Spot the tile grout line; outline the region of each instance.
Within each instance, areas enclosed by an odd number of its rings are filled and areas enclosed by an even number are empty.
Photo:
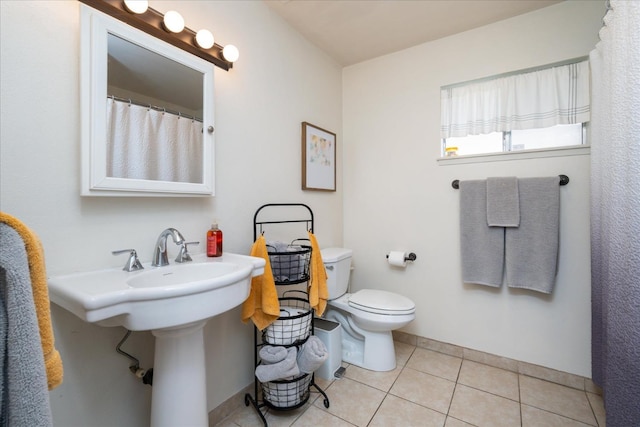
[[[524,427],[523,416],[522,398],[522,394],[520,380],[520,375],[518,374],[515,376],[517,377],[518,389],[518,397],[520,413],[520,423],[521,427]]]
[[[367,426],[369,426],[379,411],[382,405],[387,398],[389,394],[388,392],[385,392],[384,398],[382,399],[380,403],[376,408],[376,409],[373,413],[373,414],[367,423]],[[404,365],[400,373],[401,374],[404,369]]]
[[[376,409],[373,415],[367,424],[368,427],[375,417],[383,403],[387,399],[390,394],[395,397],[401,398],[391,394],[391,390],[402,374],[407,366],[409,360],[415,351],[416,347],[416,345],[408,356],[407,359],[402,366],[401,370],[393,381],[389,387],[387,391],[385,391],[385,395],[381,402]],[[405,400],[407,399],[402,399]]]
[[[554,415],[558,417],[583,424],[589,426],[594,427],[598,427],[599,425],[596,418],[596,425],[593,425],[586,422],[582,420],[577,419],[567,415],[565,415],[550,411],[549,409],[542,408],[538,406],[536,406],[532,404],[527,404],[525,405],[535,409],[540,410],[539,411]]]
[[[458,388],[459,381],[463,363],[464,363],[464,359],[462,358],[461,357],[460,364],[456,377],[455,382],[454,390],[453,390],[449,404],[447,410],[446,417],[449,417],[449,414],[452,406],[456,391]],[[445,418],[445,424],[446,422],[446,418]]]
[[[591,399],[589,399],[588,393],[585,389],[585,395],[590,407],[596,423],[596,426],[600,427],[600,423],[597,414],[595,413],[595,409],[593,404],[592,403]]]

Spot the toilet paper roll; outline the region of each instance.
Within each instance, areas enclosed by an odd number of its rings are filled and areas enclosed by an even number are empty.
[[[400,267],[406,267],[407,262],[406,259],[406,252],[396,251],[391,251],[388,256],[388,261],[390,265]]]

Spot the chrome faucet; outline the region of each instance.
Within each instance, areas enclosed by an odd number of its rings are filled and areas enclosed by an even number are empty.
[[[156,242],[153,255],[152,266],[159,267],[169,265],[168,257],[167,252],[167,240],[170,235],[172,237],[173,241],[176,245],[182,245],[185,241],[185,240],[181,233],[177,230],[173,228],[167,228],[160,234]]]

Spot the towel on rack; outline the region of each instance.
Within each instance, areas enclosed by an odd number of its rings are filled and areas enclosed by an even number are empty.
[[[46,367],[48,388],[50,390],[60,385],[63,380],[63,366],[60,354],[54,346],[55,342],[51,321],[50,304],[43,247],[37,235],[18,219],[4,212],[0,212],[0,222],[12,227],[21,237],[28,257],[28,263],[35,310],[38,320],[39,334]]]
[[[265,261],[264,274],[252,278],[250,292],[248,297],[243,303],[241,316],[244,323],[251,319],[259,330],[262,330],[271,324],[279,317],[280,313],[279,301],[271,268],[265,240],[262,234],[253,244],[250,252],[251,256],[262,257]]]
[[[487,220],[486,180],[472,180],[468,181],[461,181],[459,185],[460,193],[460,234],[462,273],[464,283],[473,283],[496,287],[501,286],[503,277],[504,255],[504,228],[488,227]]]
[[[490,227],[494,226],[503,227],[518,227],[520,222],[520,212],[518,188],[518,181],[517,177],[489,177],[486,182],[487,188],[487,222]]]
[[[301,373],[305,373],[310,374],[319,369],[328,357],[328,352],[326,347],[322,341],[317,337],[312,335],[308,339],[302,346],[298,353],[297,360],[298,367]]]
[[[322,316],[326,308],[328,296],[327,281],[327,273],[322,258],[321,252],[316,238],[310,230],[308,233],[312,248],[311,259],[311,268],[309,284],[309,302],[318,317]]]
[[[0,383],[0,426],[53,426],[47,381],[47,373],[40,335],[29,266],[29,256],[23,240],[18,231],[4,222],[0,222],[0,368],[2,372]]]
[[[298,252],[303,250],[302,246],[296,245],[292,245],[282,242],[277,241],[273,242],[267,242],[267,246],[270,253],[270,258],[272,271],[275,281],[280,282],[291,282],[299,280],[305,276],[306,258],[300,254],[295,253],[287,254],[291,252]]]
[[[286,358],[278,362],[271,364],[263,363],[257,366],[255,372],[255,376],[263,383],[277,380],[288,379],[294,377],[300,373],[297,363],[297,348],[295,346],[287,348],[287,354]]]
[[[552,292],[557,269],[559,238],[559,218],[560,194],[558,176],[538,178],[519,178],[520,212],[520,226],[516,228],[507,228],[505,236],[505,248],[506,282],[509,287],[516,288],[524,288],[548,294]]]

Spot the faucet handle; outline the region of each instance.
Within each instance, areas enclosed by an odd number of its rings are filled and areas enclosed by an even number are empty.
[[[188,252],[187,245],[197,245],[201,242],[197,241],[192,241],[194,242],[183,242],[180,247],[179,253],[175,261],[179,263],[190,261],[192,261],[192,259],[189,253]]]
[[[112,255],[118,255],[124,253],[129,253],[129,257],[123,269],[125,271],[129,272],[144,269],[137,256],[137,253],[135,249],[125,249],[121,250],[112,251]]]

